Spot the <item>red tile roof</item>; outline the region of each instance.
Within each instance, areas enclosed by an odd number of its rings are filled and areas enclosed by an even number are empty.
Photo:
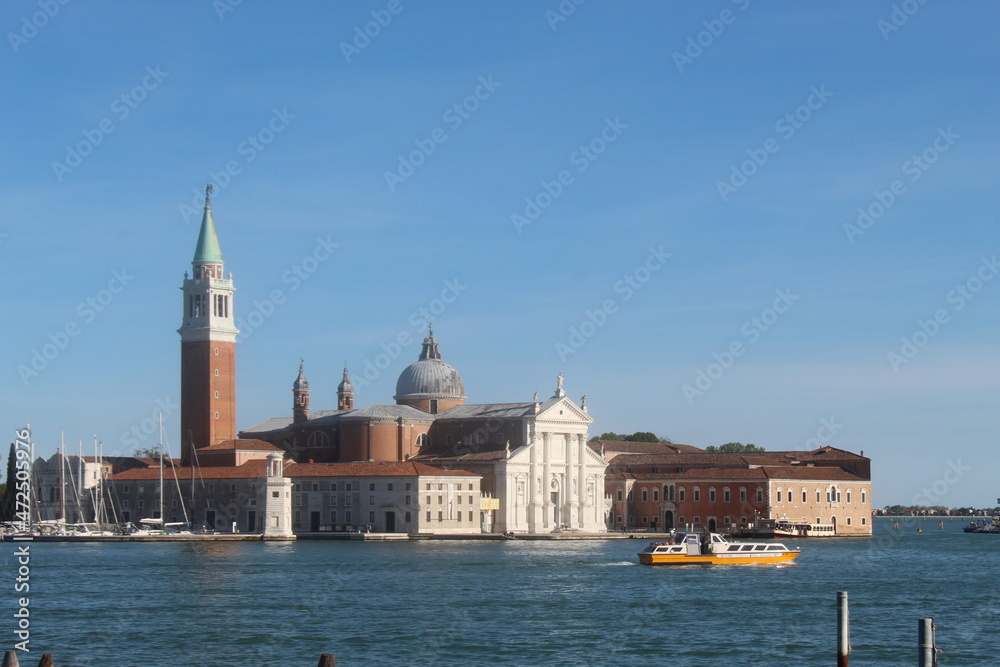
[[[224,440],[218,443],[205,447],[197,448],[197,452],[212,451],[227,451],[242,450],[265,451],[283,451],[282,449],[270,443],[261,440],[253,439],[232,439],[230,440]]]
[[[247,462],[240,466],[198,466],[193,469],[194,478],[207,480],[218,479],[235,479],[264,478],[266,471],[266,460],[254,460]],[[137,468],[125,471],[112,475],[108,478],[113,481],[126,480],[158,480],[160,475],[160,467],[152,467],[148,468]],[[164,469],[164,478],[172,480],[175,474],[178,480],[190,480],[192,476],[192,467],[178,467]]]
[[[588,443],[592,449],[599,452],[603,446],[606,452],[658,454],[704,453],[704,450],[694,446],[674,443],[657,443],[604,440],[596,440]]]
[[[371,477],[404,476],[464,476],[481,477],[478,474],[464,470],[446,470],[434,467],[415,461],[403,462],[358,462],[336,463],[294,463],[286,465],[284,471],[285,476],[292,477]]]

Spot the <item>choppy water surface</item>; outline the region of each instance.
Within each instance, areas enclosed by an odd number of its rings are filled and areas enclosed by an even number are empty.
[[[52,652],[58,666],[153,665],[249,665],[314,666],[322,652],[335,653],[338,665],[595,664],[638,664],[827,665],[835,663],[837,590],[849,590],[852,622],[852,666],[916,664],[917,618],[935,617],[942,665],[994,665],[1000,663],[1000,592],[996,581],[1000,535],[962,534],[963,521],[923,521],[923,534],[912,519],[893,532],[891,521],[877,520],[874,539],[800,540],[803,554],[794,566],[679,568],[639,566],[635,556],[644,540],[534,542],[530,541],[312,542],[293,543],[32,544],[31,582],[32,666],[42,652]],[[16,565],[11,557],[14,544],[0,544],[9,585],[3,600],[8,648],[13,644]]]

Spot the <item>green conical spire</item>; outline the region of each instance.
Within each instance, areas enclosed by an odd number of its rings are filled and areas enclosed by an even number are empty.
[[[220,246],[218,240],[210,205],[210,195],[213,187],[209,184],[206,188],[206,196],[204,213],[193,263],[222,263],[223,259]]]

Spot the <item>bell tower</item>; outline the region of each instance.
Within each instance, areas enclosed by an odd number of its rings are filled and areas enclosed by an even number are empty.
[[[353,387],[349,379],[348,371],[345,363],[343,371],[343,378],[339,385],[337,394],[338,398],[338,410],[354,410],[354,392]]]
[[[300,364],[298,376],[293,384],[293,423],[300,423],[309,420],[309,384],[304,375],[304,362],[300,362]]]
[[[192,264],[192,276],[185,275],[183,283],[183,314],[182,325],[178,332],[181,338],[181,441],[182,460],[186,466],[192,463],[194,449],[236,438],[235,355],[237,331],[234,323],[233,308],[233,281],[223,275],[224,265],[210,205],[212,187],[208,184],[202,223]]]

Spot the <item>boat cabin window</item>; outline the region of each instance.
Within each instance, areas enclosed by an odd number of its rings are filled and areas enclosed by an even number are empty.
[[[754,545],[743,545],[742,550],[745,551],[752,551],[754,547]]]
[[[767,548],[768,551],[783,551],[783,547],[780,545],[768,545]]]
[[[756,545],[755,548],[755,550],[766,550],[767,545]]]
[[[728,550],[728,551],[732,552],[741,550],[741,545],[731,544],[733,545],[729,545]]]

